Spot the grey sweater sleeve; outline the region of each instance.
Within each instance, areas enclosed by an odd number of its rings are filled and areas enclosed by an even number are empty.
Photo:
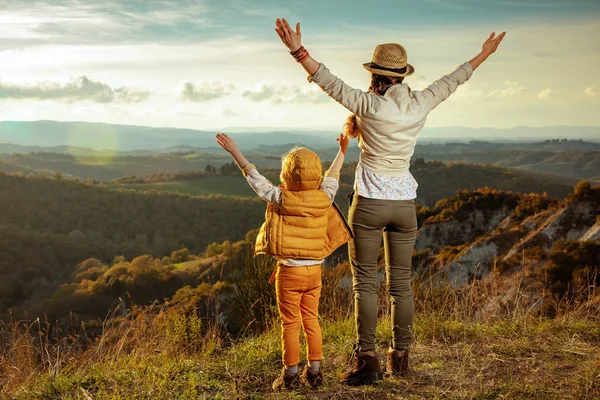
[[[321,63],[317,72],[313,75],[308,77],[309,82],[315,83],[332,98],[354,114],[359,115],[372,114],[376,112],[379,104],[378,96],[353,88],[345,83],[339,78],[334,75]]]
[[[416,97],[422,96],[428,106],[428,111],[432,110],[449,97],[458,87],[460,85],[464,83],[471,77],[473,70],[470,63],[466,62],[460,66],[453,72],[436,81],[422,91],[414,91],[413,94]]]

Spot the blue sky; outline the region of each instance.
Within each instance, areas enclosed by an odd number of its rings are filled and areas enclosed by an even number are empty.
[[[600,43],[600,1],[479,0],[363,1],[214,1],[123,1],[69,0],[40,1],[0,0],[0,120],[54,119],[207,129],[226,127],[274,127],[339,129],[348,112],[306,81],[305,73],[289,56],[274,31],[274,18],[285,17],[292,23],[301,21],[304,45],[314,57],[351,85],[366,88],[370,77],[360,64],[369,60],[377,43],[398,42],[404,45],[417,72],[406,81],[414,89],[421,89],[477,54],[490,31],[509,32],[497,53],[476,71],[472,79],[429,116],[428,126],[510,127],[521,125],[600,125]]]

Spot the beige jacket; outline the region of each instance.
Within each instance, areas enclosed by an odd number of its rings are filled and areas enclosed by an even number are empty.
[[[317,84],[331,97],[357,116],[357,128],[359,132],[360,161],[363,167],[377,174],[388,176],[403,176],[408,173],[411,156],[428,114],[439,104],[450,96],[458,87],[469,79],[473,72],[471,65],[467,62],[450,74],[443,77],[422,91],[412,91],[406,83],[391,86],[383,97],[351,87],[335,76],[322,64],[314,75],[309,77],[309,81]]]

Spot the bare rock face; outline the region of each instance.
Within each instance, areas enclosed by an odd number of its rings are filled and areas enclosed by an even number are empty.
[[[579,240],[585,235],[595,221],[599,211],[589,202],[580,202],[565,207],[557,213],[546,227],[542,230],[542,234],[546,235],[551,241],[562,240]]]
[[[508,261],[514,256],[531,247],[540,246],[546,251],[550,251],[554,242],[561,240],[600,240],[600,220],[598,220],[598,211],[591,202],[577,202],[568,204],[554,211],[529,218],[518,225],[508,228],[508,224],[502,222],[499,216],[488,221],[498,221],[490,234],[476,238],[474,242],[453,261],[443,266],[441,272],[453,286],[461,286],[475,279],[480,279],[488,275],[496,260]],[[511,218],[504,216],[504,221]],[[490,223],[490,227],[495,224]]]
[[[587,241],[600,240],[600,220],[599,220],[591,227],[583,235],[579,240],[582,241]]]
[[[424,225],[418,232],[415,244],[415,251],[421,251],[429,248],[433,252],[437,252],[443,246],[455,246],[470,242],[474,240],[483,233],[490,232],[497,228],[511,213],[508,209],[504,208],[491,213],[485,213],[481,211],[475,211],[464,221],[459,221],[455,220],[444,222],[433,223]]]
[[[458,287],[463,285],[474,279],[479,279],[489,274],[494,261],[498,255],[498,249],[497,245],[490,241],[484,241],[475,244],[470,247],[461,255],[456,259],[443,267],[442,272],[453,286]]]

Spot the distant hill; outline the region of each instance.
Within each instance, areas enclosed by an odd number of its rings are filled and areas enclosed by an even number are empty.
[[[587,179],[599,183],[600,171],[600,151],[583,151],[579,150],[571,151],[525,150],[485,150],[477,152],[470,149],[464,152],[431,152],[430,146],[422,146],[417,148],[414,157],[422,158],[426,160],[438,160],[446,162],[460,162],[474,164],[491,164],[500,167],[516,169],[525,172],[542,175],[567,182],[575,180]],[[593,148],[595,144],[589,143],[588,146]]]
[[[82,122],[34,121],[2,121],[0,125],[0,143],[10,143],[25,146],[39,146],[44,147],[65,146],[91,148],[95,150],[130,151],[142,149],[153,150],[162,150],[178,146],[191,146],[197,148],[215,147],[214,135],[218,131],[169,128],[162,128]],[[425,128],[421,140],[440,140],[445,142],[459,140],[498,140],[527,141],[554,138],[589,139],[597,141],[600,137],[600,127],[578,126],[552,126],[539,128],[527,127],[518,127],[507,129],[448,127],[449,128]],[[241,148],[255,148],[261,145],[287,145],[300,143],[318,149],[331,147],[338,132],[334,131],[306,131],[290,129],[274,129],[270,131],[250,131],[245,129],[227,131],[236,140]]]
[[[4,155],[0,155],[0,170],[11,172],[37,173],[35,171],[50,171],[57,172],[66,176],[74,176],[83,180],[90,179],[100,181],[108,181],[130,175],[142,176],[163,173],[176,173],[190,171],[203,171],[208,164],[218,167],[227,163],[231,162],[231,158],[225,151],[209,153],[167,153],[155,155],[105,155],[83,156],[60,153],[35,153]],[[257,151],[248,151],[247,155],[257,165],[272,168],[278,168],[281,162],[279,157],[271,157],[261,154]]]
[[[110,180],[131,174],[141,176],[151,174],[203,170],[208,163],[218,167],[228,161],[228,156],[214,141],[215,132],[185,129],[114,125],[93,123],[45,121],[23,122],[6,122],[0,122],[0,161],[5,171],[31,173],[59,172],[66,176],[77,176],[83,179]],[[492,164],[552,178],[571,184],[584,178],[600,184],[600,127],[557,127],[535,128],[519,127],[502,130],[455,128],[434,128],[426,129],[415,149],[413,160],[420,158],[430,161],[458,162],[476,164]],[[336,132],[252,130],[248,128],[229,132],[253,162],[263,167],[276,168],[281,155],[297,143],[315,149],[324,161],[333,159],[337,151],[334,139]],[[346,158],[346,162],[359,161],[359,151],[356,141],[351,141]],[[464,136],[465,132],[473,133],[477,139],[469,140]],[[426,139],[431,132],[437,132],[438,139]],[[186,156],[178,161],[173,154]],[[486,134],[495,134],[487,141]],[[562,139],[547,139],[557,135]],[[537,135],[540,139],[528,139]]]
[[[475,165],[459,163],[417,162],[412,165],[411,170],[419,185],[417,192],[418,199],[421,203],[432,206],[439,200],[456,194],[460,190],[471,190],[486,187],[502,190],[525,193],[546,193],[553,198],[562,199],[570,193],[574,185],[553,179],[493,166]],[[219,194],[255,197],[255,193],[249,187],[246,181],[237,170],[230,175],[198,175],[193,179],[189,179],[189,174],[165,174],[161,180],[161,175],[130,179],[128,183],[126,178],[110,183],[110,187],[122,187],[138,190],[163,190],[194,194]],[[341,186],[336,198],[343,210],[347,207],[347,196],[353,188],[356,163],[345,163],[341,175]],[[261,172],[275,183],[279,184],[279,169],[261,168]]]
[[[496,153],[482,156],[475,161],[504,163],[513,168],[522,168],[525,174],[505,168],[463,164],[458,165],[424,162],[422,157],[414,157],[411,171],[420,184],[419,195],[423,202],[428,204],[453,194],[460,189],[474,189],[487,186],[502,190],[548,192],[552,197],[563,198],[578,180],[600,175],[600,152],[574,153],[560,153],[546,152],[541,156],[524,152],[499,152],[500,156],[495,160]],[[182,150],[177,152],[142,156],[136,155],[98,155],[90,156],[59,153],[36,153],[0,155],[0,170],[50,176],[60,172],[64,178],[77,177],[82,180],[109,181],[132,175],[142,178],[149,175],[169,175],[194,171],[204,171],[209,164],[217,168],[232,162],[230,157],[224,150],[198,153]],[[247,157],[263,171],[279,169],[281,164],[280,157],[283,151],[278,146],[276,150],[261,148],[245,151]],[[194,183],[186,182],[184,189],[177,184],[159,185],[161,189],[197,194],[216,193],[235,194],[235,186],[227,186],[232,189],[225,192],[218,190],[219,185],[208,185],[214,189],[202,188],[203,181],[194,181]],[[353,185],[355,164],[351,161],[358,159],[358,153],[356,147],[348,152],[343,180],[348,185]],[[154,179],[151,185],[136,185],[130,187],[141,190],[156,189],[160,179]],[[240,190],[239,195],[251,195],[240,175],[239,184]],[[323,160],[331,160],[336,151],[319,151]],[[565,176],[559,175],[561,167]],[[504,160],[514,154],[513,159]],[[460,154],[454,158],[464,158]],[[204,179],[205,184],[210,180]]]
[[[0,143],[10,143],[25,146],[39,146],[44,147],[65,146],[91,148],[95,150],[132,151],[141,149],[154,150],[163,150],[177,146],[190,146],[198,148],[215,147],[215,131],[204,131],[188,129],[168,128],[157,128],[151,127],[82,122],[34,121],[2,121],[0,125]],[[258,133],[230,133],[241,148],[251,148],[260,143],[275,145],[282,144],[293,144],[302,141],[316,147],[322,147],[335,141],[335,135],[330,132],[315,132],[311,134],[301,133],[291,130],[282,132]]]

